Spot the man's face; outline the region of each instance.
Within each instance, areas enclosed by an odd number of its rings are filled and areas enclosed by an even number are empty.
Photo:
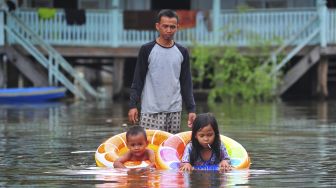
[[[167,16],[162,16],[159,23],[156,23],[156,28],[160,34],[161,37],[166,40],[172,40],[175,33],[176,33],[178,26],[177,19],[173,17],[174,18],[165,17]]]

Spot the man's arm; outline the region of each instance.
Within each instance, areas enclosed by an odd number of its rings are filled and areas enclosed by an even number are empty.
[[[146,51],[146,47],[142,46],[140,49],[137,60],[134,74],[133,79],[132,86],[131,84],[130,100],[129,105],[130,109],[135,108],[136,108],[138,103],[140,100],[141,95],[144,85],[145,78],[147,73],[148,65],[148,55]]]
[[[135,124],[138,120],[138,112],[137,105],[140,101],[141,96],[144,85],[145,79],[147,73],[148,67],[148,58],[150,50],[152,45],[144,45],[140,48],[136,64],[132,85],[131,84],[130,98],[129,107],[130,109],[128,113],[128,120],[133,124]]]
[[[185,47],[183,51],[181,51],[184,59],[181,66],[180,81],[181,88],[181,92],[182,98],[186,106],[188,113],[194,113],[196,109],[195,104],[193,93],[193,86],[191,76],[190,65],[189,58],[189,54],[186,48],[185,50]]]
[[[183,55],[184,59],[184,60],[181,67],[180,81],[181,87],[181,91],[182,99],[184,102],[186,106],[188,113],[188,121],[187,123],[190,128],[192,127],[192,124],[196,117],[196,112],[195,114],[196,108],[196,107],[193,94],[193,87],[191,75],[189,58],[189,54],[187,50],[186,49],[182,50],[180,49]]]

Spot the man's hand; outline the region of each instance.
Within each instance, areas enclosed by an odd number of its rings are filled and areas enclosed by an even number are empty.
[[[196,113],[189,113],[188,116],[188,127],[191,128],[192,128],[192,125],[196,117]]]
[[[133,108],[129,110],[128,115],[128,119],[130,123],[135,124],[137,121],[138,123],[138,112],[137,108]]]

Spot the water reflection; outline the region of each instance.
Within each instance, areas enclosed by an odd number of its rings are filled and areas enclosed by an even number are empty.
[[[221,173],[217,171],[202,171],[184,172],[171,170],[127,169],[98,168],[97,168],[91,168],[84,170],[68,170],[58,171],[57,173],[61,174],[65,174],[74,176],[83,175],[95,175],[94,179],[97,183],[95,187],[103,188],[108,187],[198,187],[222,187],[233,186],[248,187],[249,174],[249,170],[234,170],[230,172],[226,173]]]
[[[233,170],[233,171],[226,173],[220,173],[216,171],[194,171],[190,173],[185,173],[185,177],[187,180],[187,187],[221,187],[234,186],[238,186],[242,187],[244,186],[248,186],[248,181],[249,171],[247,170]]]
[[[94,152],[100,143],[114,135],[125,131],[127,122],[127,103],[85,102],[63,103],[0,105],[0,187],[19,186],[38,187],[66,187],[77,185],[91,187],[223,187],[332,187],[336,187],[336,169],[335,165],[336,141],[336,101],[315,102],[309,101],[284,102],[258,104],[218,104],[214,106],[198,103],[198,112],[213,112],[219,123],[221,133],[232,138],[242,144],[250,155],[252,161],[251,170],[234,171],[227,173],[196,171],[189,173],[174,171],[134,171],[130,170],[97,168],[94,159]],[[186,114],[183,114],[183,122],[186,122]],[[189,129],[184,125],[183,130]]]

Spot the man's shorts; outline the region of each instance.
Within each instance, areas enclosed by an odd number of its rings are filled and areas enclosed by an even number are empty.
[[[146,129],[150,129],[161,130],[169,132],[174,134],[180,132],[181,116],[181,112],[170,112],[168,113],[156,113],[152,114],[146,113],[141,113],[140,120],[140,126]]]

